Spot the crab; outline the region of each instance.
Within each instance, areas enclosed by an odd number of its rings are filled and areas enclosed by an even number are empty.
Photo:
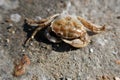
[[[46,29],[45,31],[45,35],[47,39],[51,42],[56,43],[58,43],[62,41],[74,47],[79,48],[87,46],[90,42],[90,37],[87,32],[87,28],[88,29],[95,33],[99,33],[105,30],[105,26],[99,26],[92,23],[88,21],[80,16],[66,15],[58,14],[54,14],[56,15],[53,15],[45,19],[37,20],[38,21],[31,19],[26,19],[25,21],[28,25],[33,26],[37,26],[37,27],[30,37],[26,40],[25,44],[26,44],[32,39],[33,39],[37,32],[38,32],[42,29],[44,28]],[[54,32],[57,37],[53,36],[49,33]]]

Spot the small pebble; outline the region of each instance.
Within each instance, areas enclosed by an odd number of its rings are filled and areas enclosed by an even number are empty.
[[[73,80],[71,78],[67,78],[67,80]]]
[[[31,41],[30,45],[33,46],[33,43]]]
[[[114,77],[114,80],[120,80],[120,78],[118,77]]]
[[[15,9],[19,7],[19,0],[0,0],[0,7],[6,10],[13,9]]]
[[[8,39],[6,39],[6,42],[9,43],[11,41]]]
[[[50,12],[50,9],[48,7],[47,11]]]
[[[10,19],[14,22],[19,22],[21,20],[21,16],[18,14],[11,14]]]
[[[15,31],[12,29],[8,29],[8,30],[10,33],[15,34]]]
[[[92,51],[94,51],[91,47],[89,51],[92,53],[94,52]]]
[[[25,49],[23,49],[22,52],[25,52]]]
[[[13,24],[11,23],[8,25],[11,27],[13,27]]]
[[[12,34],[15,34],[15,32],[16,31],[12,30]]]

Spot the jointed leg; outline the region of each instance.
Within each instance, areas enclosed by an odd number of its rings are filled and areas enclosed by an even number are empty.
[[[25,24],[26,23],[31,26],[38,26],[38,24],[41,24],[49,20],[47,19],[42,19],[38,21],[36,20],[26,18],[25,20]]]
[[[40,26],[38,25],[46,22],[46,24],[50,23],[52,20],[58,16],[59,16],[59,14],[55,14],[55,15],[49,17],[45,19],[37,20],[39,21],[35,20],[26,18],[25,20],[25,24],[26,23],[31,26]]]
[[[32,35],[30,36],[32,37],[30,37],[26,40],[25,45],[32,39],[33,39],[37,32],[43,28],[44,27],[39,27],[37,28],[36,28]]]
[[[77,17],[79,21],[80,20],[83,25],[87,28],[96,33],[98,33],[105,30],[105,25],[103,26],[98,27],[98,26],[90,22],[79,16]]]
[[[32,39],[32,40],[38,31],[40,31],[42,28],[44,28],[50,25],[50,24],[54,20],[54,18],[56,18],[58,16],[58,14],[54,15],[49,18],[46,19],[45,22],[44,21],[41,24],[39,24],[36,21],[30,21],[30,22],[33,22],[31,24],[28,23],[29,25],[33,26],[33,24],[35,24],[35,26],[39,26],[35,30],[31,36],[31,37],[26,40],[25,44],[27,44]],[[28,22],[29,22],[29,21]]]

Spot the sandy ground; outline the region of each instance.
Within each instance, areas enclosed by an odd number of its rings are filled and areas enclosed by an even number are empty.
[[[120,80],[120,25],[120,0],[0,0],[0,80]],[[24,23],[24,19],[27,18],[34,18],[32,19],[41,18],[45,18],[56,13],[62,13],[66,12],[72,15],[79,15],[88,20],[96,24],[101,25],[106,25],[106,31],[96,35],[92,35],[91,38],[91,43],[86,47],[78,49],[73,48],[69,45],[64,43],[64,42],[58,44],[54,44],[48,41],[44,36],[44,30],[37,34],[34,40],[30,41],[28,45],[28,47],[24,47],[23,45],[27,37],[31,34],[34,29],[33,27],[31,32],[27,29],[30,29]],[[22,54],[27,54],[30,59],[31,63],[27,68],[25,74],[22,75],[18,77],[13,76],[14,64],[14,62],[22,57]]]

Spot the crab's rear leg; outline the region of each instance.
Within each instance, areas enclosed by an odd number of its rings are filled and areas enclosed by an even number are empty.
[[[80,20],[81,23],[87,28],[96,33],[97,33],[101,32],[105,30],[105,25],[103,26],[99,26],[92,23],[79,16],[77,17],[79,21]]]
[[[71,40],[61,39],[66,43],[67,43],[76,48],[79,48],[84,47],[88,45],[90,41],[90,38],[87,34],[86,32],[85,36],[83,36],[79,38]]]
[[[24,45],[25,45],[32,39],[33,39],[37,32],[46,27],[49,26],[52,21],[58,16],[60,15],[58,14],[56,14],[52,16],[46,19],[48,20],[40,24],[36,24],[35,22],[35,26],[38,26],[35,30],[31,36],[31,37],[26,40]],[[33,23],[34,25],[34,21],[31,25],[31,27]]]

